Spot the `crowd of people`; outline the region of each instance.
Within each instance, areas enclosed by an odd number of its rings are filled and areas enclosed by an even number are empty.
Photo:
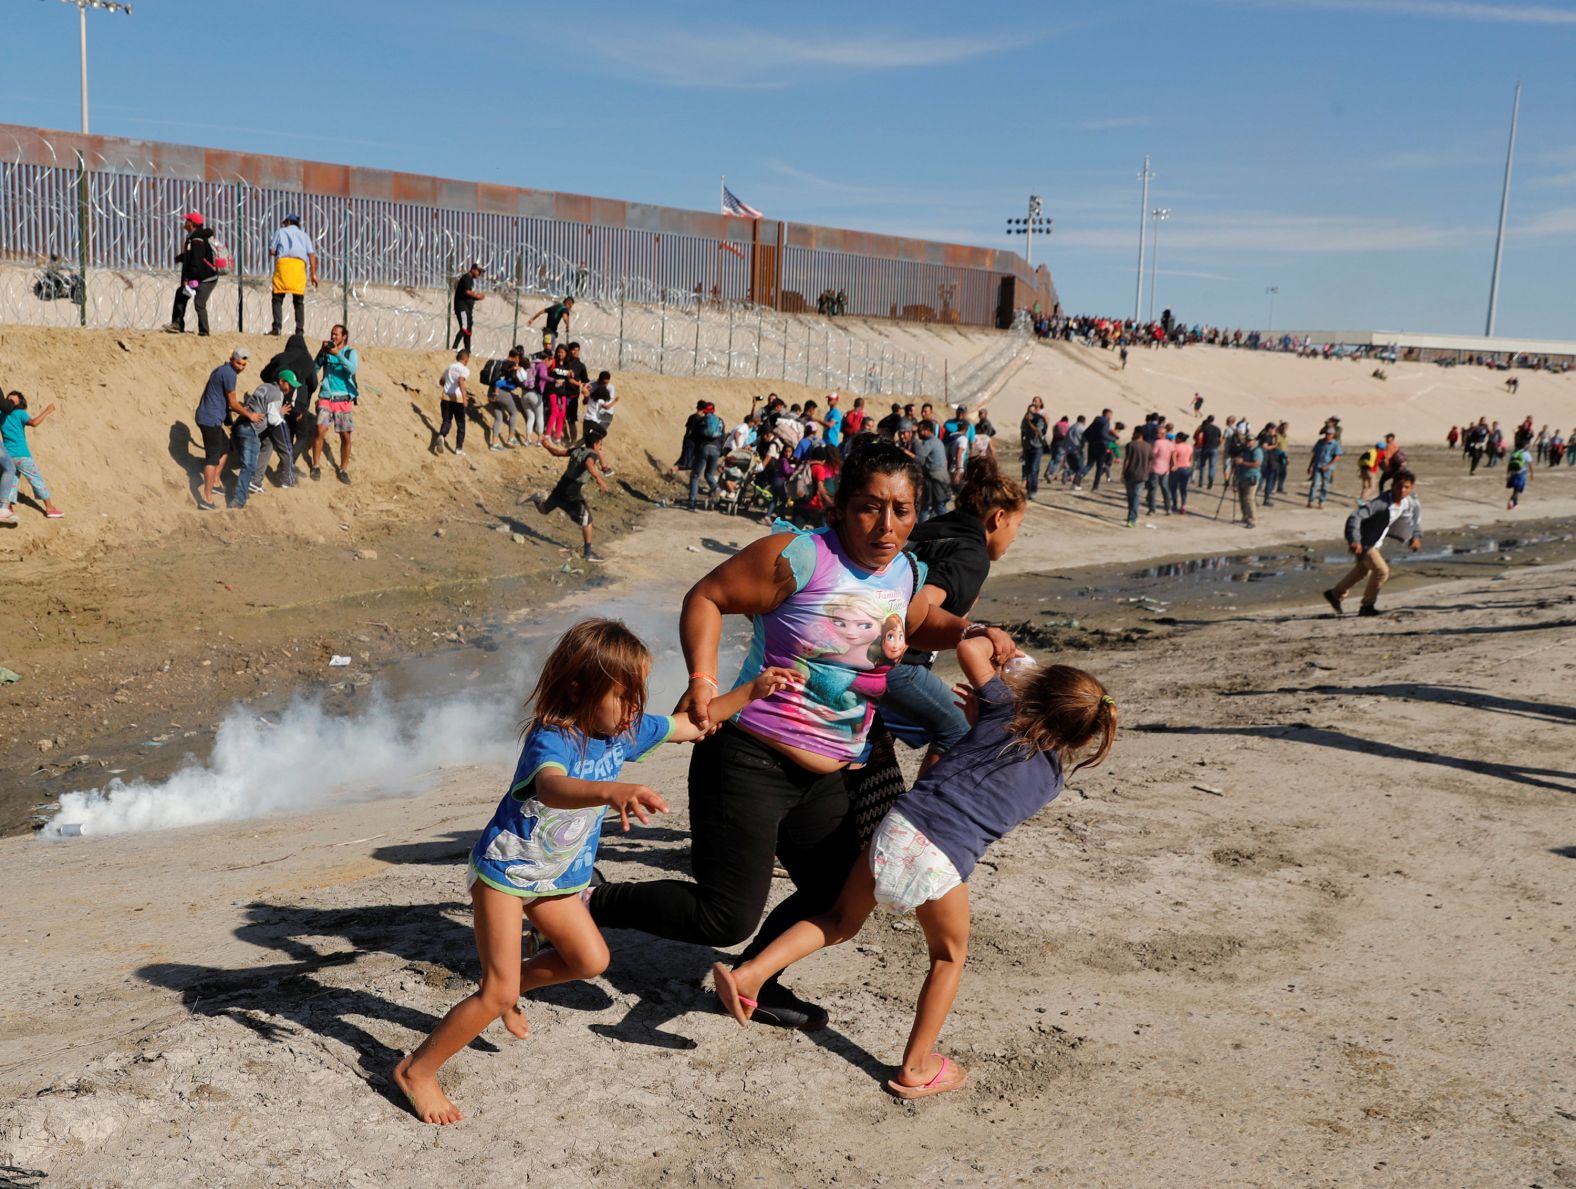
[[[1188,515],[1190,490],[1214,490],[1218,476],[1224,488],[1235,494],[1242,524],[1255,527],[1255,505],[1272,506],[1275,496],[1286,492],[1290,468],[1288,423],[1272,421],[1255,430],[1247,418],[1229,414],[1221,424],[1209,413],[1189,432],[1157,412],[1130,428],[1107,407],[1094,417],[1062,415],[1054,424],[1047,419],[1042,398],[1034,397],[1020,424],[1022,478],[1031,496],[1038,492],[1040,483],[1081,491],[1087,477],[1091,492],[1117,472],[1126,494],[1126,526],[1136,527],[1141,509],[1149,514]],[[1322,508],[1328,498],[1337,458],[1342,456],[1340,421],[1333,417],[1327,421],[1313,447],[1306,472],[1308,508]],[[1366,483],[1400,470],[1405,463],[1390,434],[1391,457],[1363,457],[1362,470]],[[1201,411],[1204,399],[1195,395],[1193,411]]]
[[[917,514],[921,522],[946,513],[964,480],[970,459],[994,456],[995,427],[983,413],[975,417],[965,404],[939,414],[932,403],[892,402],[889,411],[878,418],[860,395],[845,412],[840,392],[827,393],[824,409],[815,399],[791,403],[774,393],[754,396],[749,412],[730,430],[712,402],[700,400],[684,426],[680,454],[668,473],[689,472],[688,510],[698,510],[707,502],[730,511],[753,511],[770,519],[787,518],[801,524],[818,524],[833,505],[846,453],[867,441],[882,441],[895,445],[921,468]]]
[[[1533,418],[1529,414],[1512,432],[1509,444],[1499,422],[1485,416],[1463,427],[1452,426],[1446,435],[1446,445],[1453,449],[1459,446],[1468,465],[1468,476],[1475,476],[1480,466],[1493,470],[1503,461],[1506,469],[1507,511],[1517,507],[1537,467],[1576,466],[1576,453],[1568,448],[1568,435],[1558,429],[1552,430],[1546,425],[1535,431]]]

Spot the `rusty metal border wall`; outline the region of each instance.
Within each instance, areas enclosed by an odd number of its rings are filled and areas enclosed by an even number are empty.
[[[94,270],[169,270],[182,210],[199,209],[215,224],[245,276],[265,272],[267,239],[284,214],[299,212],[317,244],[323,276],[357,285],[440,290],[473,258],[526,291],[653,303],[745,302],[793,313],[814,309],[820,292],[842,290],[849,315],[986,327],[998,322],[1005,280],[1011,306],[1055,308],[1056,292],[1044,265],[1032,270],[1016,253],[769,220],[747,221],[696,211],[355,167],[0,124],[0,256],[31,262],[53,257]]]

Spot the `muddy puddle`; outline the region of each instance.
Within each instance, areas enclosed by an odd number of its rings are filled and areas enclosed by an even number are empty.
[[[975,614],[983,620],[1010,625],[1029,650],[1075,651],[1141,643],[1183,627],[1271,607],[1306,605],[1312,615],[1325,611],[1318,595],[1350,566],[1350,557],[1331,548],[1284,547],[1205,556],[1004,577],[992,580]],[[563,623],[544,619],[477,625],[419,655],[326,669],[318,680],[250,700],[235,709],[269,727],[293,698],[319,698],[327,715],[358,714],[377,695],[396,707],[471,695],[481,704],[518,706],[528,675],[526,657],[551,645]],[[51,757],[25,789],[9,790],[10,820],[38,824],[53,813],[55,800],[67,791],[105,787],[114,779],[160,781],[184,766],[205,761],[213,750],[215,730],[211,718],[207,723],[170,724],[155,732],[100,736],[74,756]],[[1385,553],[1392,566],[1391,596],[1416,585],[1523,565],[1550,564],[1576,557],[1576,537],[1564,521],[1527,521],[1510,531],[1468,528],[1429,534],[1426,549],[1414,555],[1392,546]],[[663,636],[643,622],[651,607],[599,606],[640,625],[659,650],[658,673],[674,667],[682,681],[682,659],[676,654],[676,638]]]
[[[988,621],[1022,626],[1032,645],[1076,649],[1135,642],[1167,629],[1280,606],[1307,605],[1311,614],[1327,613],[1319,596],[1353,565],[1351,555],[1332,546],[1291,546],[1162,560],[1142,566],[1116,565],[1005,577],[991,581],[975,613]],[[1384,594],[1391,599],[1420,584],[1501,571],[1514,566],[1550,564],[1576,559],[1576,535],[1564,520],[1543,520],[1508,526],[1473,527],[1426,533],[1424,548],[1415,554],[1388,542],[1384,553],[1393,574]]]

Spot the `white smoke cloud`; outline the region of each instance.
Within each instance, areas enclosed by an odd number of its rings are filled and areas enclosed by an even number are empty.
[[[551,632],[520,648],[520,661],[509,665],[507,684],[489,691],[434,692],[424,700],[394,705],[373,691],[365,708],[346,717],[329,714],[319,698],[298,698],[273,722],[241,704],[231,708],[218,730],[208,759],[192,759],[165,781],[114,781],[103,788],[66,793],[40,837],[51,840],[80,834],[94,836],[166,829],[318,809],[357,801],[416,795],[432,787],[447,766],[492,765],[508,770],[518,754],[522,701],[539,671],[539,662],[564,628],[589,614],[623,619],[650,647],[655,661],[649,687],[648,712],[667,713],[688,683],[676,636],[676,598],[606,600],[560,618]],[[724,642],[722,668],[730,677],[737,669],[738,640]]]
[[[413,715],[405,716],[375,694],[365,712],[342,717],[329,714],[317,698],[293,701],[274,724],[243,707],[232,708],[220,726],[207,762],[191,760],[163,782],[115,781],[101,789],[66,793],[42,837],[60,837],[65,826],[77,826],[84,835],[100,835],[156,830],[297,811],[374,798],[415,795],[431,787],[443,767],[460,764],[507,764],[513,755],[518,703],[502,697],[489,702],[470,697],[446,700]]]

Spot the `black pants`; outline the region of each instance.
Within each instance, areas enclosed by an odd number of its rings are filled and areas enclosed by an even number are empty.
[[[457,330],[451,348],[457,350],[463,347],[469,349],[471,345],[474,322],[474,309],[461,309],[455,308],[454,312],[457,324]]]
[[[691,860],[695,881],[665,880],[604,885],[593,894],[590,910],[598,926],[636,929],[670,939],[717,946],[732,946],[748,938],[760,920],[771,888],[774,853],[789,873],[796,890],[772,911],[743,957],[752,957],[793,924],[824,911],[836,901],[860,851],[842,771],[824,775],[809,772],[736,727],[730,725],[695,746],[690,764]]]
[[[274,293],[271,301],[272,321],[269,335],[279,335],[282,331],[282,322],[283,304],[286,294]],[[290,294],[293,305],[295,324],[295,333],[304,335],[304,294]]]
[[[200,282],[195,292],[195,309],[199,335],[209,335],[208,308],[208,300],[219,279],[214,277]],[[191,291],[183,285],[178,286],[174,300],[171,319],[172,324],[184,331],[186,310],[189,301],[193,300]]]
[[[456,449],[463,449],[466,429],[466,402],[445,399],[440,401],[441,415],[440,437],[447,439],[451,423],[456,424]]]

